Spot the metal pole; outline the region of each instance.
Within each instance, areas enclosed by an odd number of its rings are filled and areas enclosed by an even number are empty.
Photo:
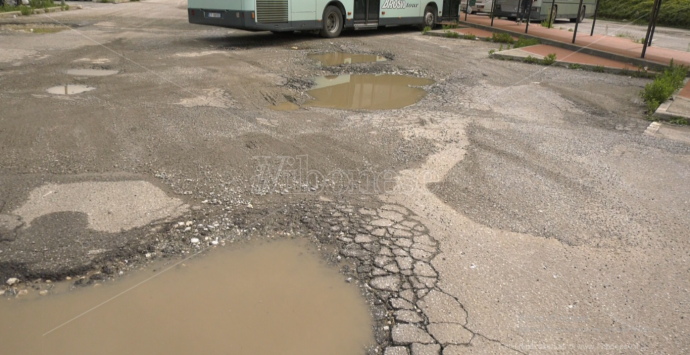
[[[663,1],[664,0],[659,0],[659,7],[657,7],[656,12],[656,16],[654,16],[654,23],[652,26],[652,33],[649,34],[649,42],[648,46],[651,47],[652,45],[652,40],[654,37],[654,33],[656,30],[656,23],[659,19],[659,13],[661,13],[661,4]]]
[[[655,0],[653,9],[650,18],[646,35],[644,41],[643,47],[641,55],[641,59],[645,57],[646,51],[648,44],[648,40],[650,36],[651,31],[653,22],[654,21],[655,11],[660,0]]]
[[[600,0],[597,0],[595,8],[594,16],[593,17],[593,21],[591,31],[590,37],[591,35],[592,37],[594,32],[597,16],[600,3]]]
[[[583,0],[580,0],[578,12],[577,17],[575,23],[576,23],[575,27],[574,32],[572,43],[574,44],[576,40],[577,30],[578,32],[578,27],[580,20],[582,9],[583,4]]]
[[[467,21],[468,12],[470,0],[467,0],[465,12],[465,21]]]
[[[526,35],[528,32],[528,28],[529,28],[531,12],[532,8],[533,0],[522,0],[525,1],[529,1],[529,6],[527,14],[526,28],[525,31]]]
[[[549,28],[551,28],[552,27],[555,20],[555,18],[553,10],[555,6],[555,1],[557,0],[553,0],[552,2],[550,15],[551,19],[550,18]]]
[[[495,15],[495,7],[497,0],[493,0],[492,2],[491,19],[491,27],[493,27]]]

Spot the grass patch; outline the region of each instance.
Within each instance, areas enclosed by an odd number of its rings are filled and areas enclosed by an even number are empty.
[[[677,66],[671,61],[670,67],[655,78],[653,82],[646,85],[644,89],[640,94],[647,106],[648,115],[652,115],[661,104],[672,96],[674,92],[681,88],[683,86],[683,82],[689,70],[684,66]]]
[[[425,26],[422,31],[422,34],[424,34],[432,30],[431,27],[427,26]]]
[[[517,48],[525,47],[540,44],[540,41],[536,39],[528,39],[523,36],[521,36],[515,43],[513,47],[514,49]]]
[[[670,123],[680,125],[689,125],[690,123],[686,118],[677,117],[670,120],[669,121]]]
[[[515,41],[512,36],[506,33],[493,33],[491,39],[492,42],[499,43],[513,44]]]
[[[450,24],[446,24],[442,26],[442,29],[447,30],[451,29],[455,29],[458,28],[458,24],[454,23]]]
[[[596,72],[601,73],[605,72],[605,67],[600,65],[598,65],[592,69],[594,70],[592,71]]]
[[[541,62],[541,60],[535,57],[533,57],[530,55],[528,55],[523,61],[530,64],[537,64]]]
[[[445,31],[444,33],[444,37],[449,38],[459,38],[460,36],[461,35],[457,32],[453,31]]]
[[[476,36],[473,34],[464,34],[463,37],[465,39],[472,40],[476,40]]]
[[[579,64],[573,63],[574,64],[569,64],[568,67],[570,69],[577,70],[582,68],[583,67]]]
[[[493,55],[496,51],[493,49],[492,48],[489,52],[488,51],[489,55]]]
[[[553,22],[551,16],[552,14],[550,13],[548,17],[543,21],[541,22],[541,26],[547,28],[553,28]]]
[[[641,18],[644,22],[649,20],[654,1],[648,0],[601,0],[598,16],[614,19],[624,20],[623,19],[629,20]],[[662,5],[658,20],[658,25],[666,25],[678,27],[690,28],[690,1],[686,0],[665,0]]]

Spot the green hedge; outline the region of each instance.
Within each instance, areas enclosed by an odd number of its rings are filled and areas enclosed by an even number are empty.
[[[641,17],[641,21],[646,22],[649,20],[654,2],[654,0],[601,0],[599,12],[599,16],[616,19],[634,20]],[[679,27],[690,28],[690,0],[664,0],[662,4],[661,11],[659,17],[658,24]]]

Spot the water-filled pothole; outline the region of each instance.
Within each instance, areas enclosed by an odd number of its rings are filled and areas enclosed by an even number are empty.
[[[429,79],[396,75],[340,75],[338,76],[327,76],[315,78],[316,86],[307,92],[316,100],[306,102],[304,106],[310,106],[345,109],[395,109],[411,105],[419,101],[426,95],[426,91],[412,86],[425,86],[433,84],[433,80]]]
[[[70,84],[68,85],[64,85],[52,87],[46,90],[48,93],[56,95],[73,95],[93,90],[96,88],[83,85],[74,85]]]
[[[375,62],[386,61],[385,57],[376,55],[358,54],[343,53],[339,52],[334,53],[318,54],[314,54],[307,56],[311,59],[318,61],[325,66],[333,66],[343,64],[350,64],[371,62]]]
[[[67,74],[71,75],[80,76],[107,76],[116,74],[120,71],[115,70],[99,69],[69,69],[68,71],[67,69]]]
[[[298,110],[299,106],[298,105],[288,101],[285,101],[272,106],[269,106],[270,109],[277,111],[291,111]]]
[[[134,343],[138,354],[315,354],[354,355],[364,353],[363,347],[373,345],[372,324],[367,307],[356,285],[346,283],[338,272],[326,266],[308,244],[290,240],[284,240],[250,245],[233,250],[219,249],[202,258],[189,260],[150,280],[151,272],[141,272],[98,287],[52,294],[37,300],[28,295],[0,303],[0,332],[3,336],[3,352],[37,354],[49,349],[52,354],[131,353]],[[126,290],[130,290],[111,302],[95,307]],[[79,315],[81,316],[44,336],[43,335]]]

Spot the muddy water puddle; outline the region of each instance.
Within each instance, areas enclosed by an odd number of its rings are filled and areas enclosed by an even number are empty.
[[[55,86],[47,89],[48,93],[56,95],[72,95],[90,91],[95,89],[94,87],[90,87],[85,85],[73,85],[68,85]]]
[[[117,70],[97,69],[69,69],[68,71],[67,69],[67,74],[71,75],[80,76],[107,76],[117,74],[118,72]]]
[[[335,52],[336,53],[317,54],[313,54],[308,56],[310,59],[318,61],[321,65],[326,66],[334,66],[344,64],[353,64],[358,63],[377,62],[386,61],[385,57],[376,55],[358,54],[354,54]]]
[[[99,354],[315,354],[353,355],[363,354],[365,346],[374,344],[371,321],[367,307],[356,286],[345,282],[340,274],[324,264],[313,249],[303,242],[285,240],[246,246],[232,250],[218,249],[206,256],[186,261],[153,279],[151,270],[138,272],[111,283],[41,297],[0,300],[0,332],[3,336],[3,353]],[[106,304],[101,304],[126,290],[130,290]]]
[[[338,75],[336,76],[327,76],[315,78],[316,86],[308,92],[315,100],[306,102],[304,106],[311,106],[342,109],[367,109],[374,110],[402,108],[413,104],[425,97],[427,92],[419,87],[433,84],[434,80],[409,76],[393,75]]]

